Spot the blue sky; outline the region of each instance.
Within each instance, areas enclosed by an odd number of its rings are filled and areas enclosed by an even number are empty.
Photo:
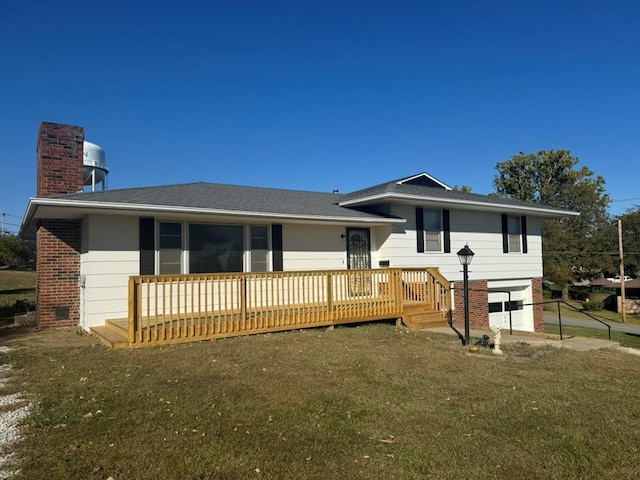
[[[7,213],[8,230],[16,232],[30,197],[35,195],[36,135],[41,120],[85,126],[86,139],[102,146],[107,152],[110,188],[204,181],[321,191],[349,191],[424,171],[452,185],[470,185],[475,193],[491,193],[496,164],[521,151],[566,148],[606,180],[614,214],[639,204],[640,98],[640,1],[419,1],[415,0],[375,1],[137,1],[26,1],[0,4],[0,173],[0,212]]]

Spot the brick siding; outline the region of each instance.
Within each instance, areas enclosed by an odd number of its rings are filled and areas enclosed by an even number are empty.
[[[56,326],[73,326],[79,324],[80,314],[80,258],[81,222],[57,219],[42,220],[36,238],[37,258],[36,262],[37,280],[36,300],[37,304],[37,322],[39,328],[48,328]],[[83,154],[84,128],[43,122],[40,127],[37,148],[37,197],[44,197],[72,193],[83,190]]]
[[[488,297],[486,280],[469,280],[469,320],[470,328],[485,329],[489,329]],[[455,328],[459,330],[464,329],[464,285],[462,281],[456,281],[454,284],[454,308],[452,320]]]
[[[543,292],[543,283],[541,277],[537,277],[532,279],[532,299],[533,307],[534,327],[534,331],[539,332],[544,332],[544,312],[542,302],[544,301]]]
[[[37,273],[37,288],[36,293],[38,328],[46,328],[61,326],[73,326],[79,324],[80,312],[80,288],[79,284],[80,264],[80,221],[44,220],[37,233],[37,259],[36,263]]]

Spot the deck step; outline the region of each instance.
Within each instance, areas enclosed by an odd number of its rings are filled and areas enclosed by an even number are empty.
[[[442,312],[436,311],[422,311],[411,313],[405,312],[403,316],[403,322],[408,328],[415,329],[435,328],[448,326],[447,320],[443,317]]]
[[[117,331],[107,326],[98,326],[96,327],[91,327],[91,332],[104,344],[110,348],[115,349],[121,349],[128,348],[128,340],[126,336],[121,334]]]
[[[110,319],[105,321],[105,327],[109,328],[109,329],[114,331],[126,338],[128,337],[128,326],[127,319]]]

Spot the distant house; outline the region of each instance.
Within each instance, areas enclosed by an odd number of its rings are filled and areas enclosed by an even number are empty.
[[[83,192],[82,153],[84,130],[80,127],[42,123],[38,139],[38,196],[30,199],[21,228],[21,236],[38,240],[38,321],[40,326],[79,325],[86,330],[103,325],[109,319],[131,316],[132,294],[129,277],[232,272],[276,272],[437,267],[454,291],[453,323],[462,325],[461,267],[456,252],[468,243],[475,254],[470,270],[470,307],[472,326],[505,325],[511,306],[514,329],[531,331],[543,329],[542,307],[531,305],[542,300],[542,219],[578,215],[572,212],[496,197],[456,191],[427,173],[419,173],[349,193],[314,192],[200,182],[176,185]],[[378,281],[380,296],[390,289]]]
[[[609,309],[622,313],[622,283],[619,277],[615,277],[613,281],[605,278],[600,278],[591,282],[590,287],[591,292],[590,298],[596,300],[602,300]],[[640,279],[633,279],[629,277],[625,277],[625,290],[625,309],[627,314],[640,314]]]

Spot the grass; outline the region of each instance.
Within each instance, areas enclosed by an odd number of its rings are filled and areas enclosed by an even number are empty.
[[[35,304],[36,273],[32,271],[0,270],[0,320],[10,318],[12,319],[13,315],[18,314],[26,313],[26,310],[35,310]]]
[[[637,478],[640,474],[638,434],[640,430],[640,357],[609,350],[582,353],[560,349],[534,349],[526,345],[505,345],[506,356],[468,354],[455,338],[426,332],[403,332],[386,323],[323,330],[306,330],[138,350],[110,351],[97,344],[91,336],[67,329],[31,334],[11,340],[18,348],[0,356],[0,362],[14,363],[17,386],[34,399],[34,411],[26,427],[26,440],[15,449],[22,460],[21,478],[36,479],[223,479],[469,479],[604,479]]]

